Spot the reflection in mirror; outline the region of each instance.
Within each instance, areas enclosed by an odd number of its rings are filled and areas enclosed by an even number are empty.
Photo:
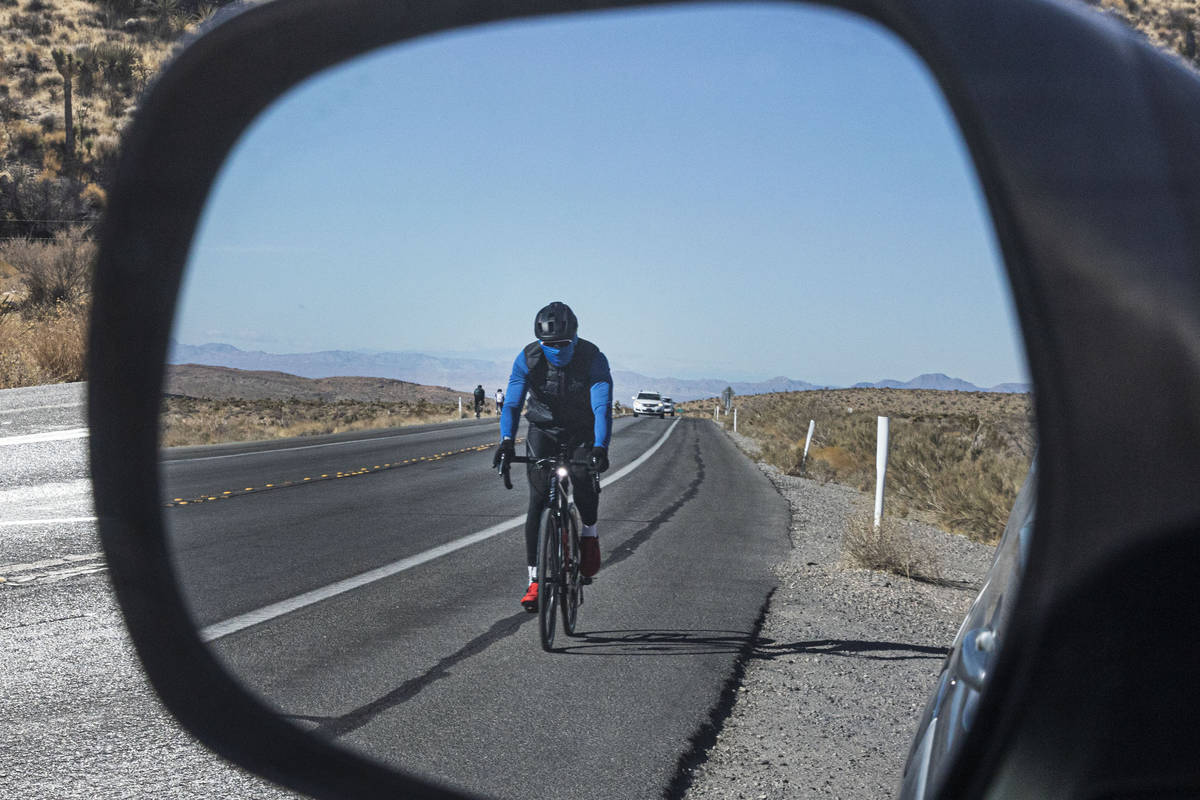
[[[733,443],[738,440],[784,472],[866,490],[873,484],[876,415],[893,418],[888,516],[916,516],[986,542],[998,537],[1032,452],[1025,370],[983,198],[950,114],[922,63],[889,32],[844,13],[790,6],[703,6],[607,13],[481,27],[392,47],[315,77],[280,100],[246,133],[220,174],[194,244],[174,334],[162,424],[164,504],[174,561],[198,628],[233,674],[296,725],[378,759],[466,790],[507,797],[642,797],[680,790],[676,764],[705,742],[705,729],[740,658],[801,654],[803,642],[755,642],[759,614],[777,582],[772,566],[793,557],[788,503]],[[523,464],[509,492],[491,468],[502,428],[495,393],[522,400],[514,359],[535,404],[551,414],[532,438],[612,437],[598,512],[600,572],[583,586],[575,636],[558,627],[551,653],[540,646],[539,617],[519,605],[530,579],[525,523],[531,493]],[[580,340],[563,371],[532,342],[535,313],[559,299],[575,312]],[[837,388],[922,375],[921,389],[999,388],[991,393]],[[936,671],[938,648],[926,648],[915,697],[897,701],[918,709]],[[797,533],[835,541],[820,566],[837,571],[839,534],[810,526]],[[846,510],[810,509],[805,516],[844,527]],[[834,641],[862,635],[814,628],[809,638]],[[942,516],[948,486],[970,500]],[[521,418],[516,453],[524,453],[529,424]],[[611,424],[591,410],[612,398]]]

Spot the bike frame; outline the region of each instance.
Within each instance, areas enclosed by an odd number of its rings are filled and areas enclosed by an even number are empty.
[[[531,464],[534,468],[550,470],[544,523],[539,528],[539,552],[537,563],[539,590],[539,636],[543,649],[551,651],[553,646],[555,606],[561,604],[564,632],[573,636],[578,608],[583,602],[582,585],[587,581],[579,575],[578,530],[571,531],[576,526],[572,518],[573,494],[570,468],[574,466],[587,469],[598,493],[600,489],[597,475],[590,467],[590,463],[571,459],[569,447],[561,447],[557,456],[540,458],[513,456],[503,458],[498,470],[503,477],[507,488],[512,489],[509,467],[513,463]],[[553,555],[542,551],[548,546],[545,529],[547,523],[558,535]],[[549,563],[552,574],[544,574],[543,570]]]

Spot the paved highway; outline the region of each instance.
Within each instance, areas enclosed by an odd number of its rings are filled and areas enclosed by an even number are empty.
[[[495,423],[488,422],[269,445],[182,449],[165,455],[163,503],[175,557],[197,624],[236,674],[297,724],[382,759],[466,789],[501,797],[658,798],[676,775],[676,763],[709,717],[774,584],[769,567],[787,552],[788,507],[765,478],[712,427],[696,421],[623,418],[615,425],[612,471],[601,497],[600,527],[604,566],[586,595],[577,639],[559,638],[560,652],[542,652],[533,620],[517,603],[525,584],[523,537],[518,523],[528,496],[522,475],[508,492],[490,469]]]
[[[254,797],[263,800],[282,800],[296,796],[237,770],[194,743],[158,705],[141,672],[111,594],[96,534],[86,456],[87,440],[82,405],[82,383],[0,390],[0,716],[0,795],[6,797],[103,800],[142,798]]]

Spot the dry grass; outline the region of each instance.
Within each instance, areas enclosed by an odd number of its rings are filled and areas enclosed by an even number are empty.
[[[334,402],[283,400],[221,400],[168,396],[164,398],[160,421],[163,445],[169,447],[247,441],[257,441],[353,431],[379,429],[446,421],[459,418],[457,403],[433,403],[423,400],[411,403],[360,402],[350,401]]]
[[[938,580],[940,576],[936,556],[920,544],[906,531],[893,521],[885,518],[878,529],[873,524],[873,514],[864,510],[857,510],[848,518],[843,543],[843,560],[849,566],[891,573],[912,579],[927,580]]]
[[[72,303],[61,303],[52,309],[29,318],[17,313],[0,313],[0,388],[6,388],[85,380],[84,362],[89,305],[85,300]]]
[[[927,517],[946,528],[988,543],[997,541],[1033,455],[1034,437],[1029,395],[1019,394],[872,389],[847,389],[768,394],[738,398],[739,432],[754,439],[761,447],[764,459],[790,474],[846,484],[866,492],[874,488],[876,416],[890,417],[888,484],[889,509],[903,516],[914,514]],[[816,422],[814,441],[804,462],[803,447],[810,418]],[[711,400],[687,404],[691,411],[711,413]],[[721,424],[729,426],[732,417],[722,416]]]
[[[83,226],[71,226],[60,231],[50,240],[16,239],[0,242],[0,262],[4,265],[9,284],[15,282],[15,286],[5,286],[9,304],[28,314],[39,314],[62,303],[75,303],[89,296],[96,251],[96,247]]]

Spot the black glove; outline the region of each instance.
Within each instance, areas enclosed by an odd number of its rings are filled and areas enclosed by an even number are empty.
[[[601,447],[593,447],[589,460],[590,466],[596,473],[604,473],[609,467],[607,448]]]
[[[493,460],[493,468],[499,469],[502,458],[509,459],[515,455],[515,447],[512,438],[504,438],[496,449]]]

